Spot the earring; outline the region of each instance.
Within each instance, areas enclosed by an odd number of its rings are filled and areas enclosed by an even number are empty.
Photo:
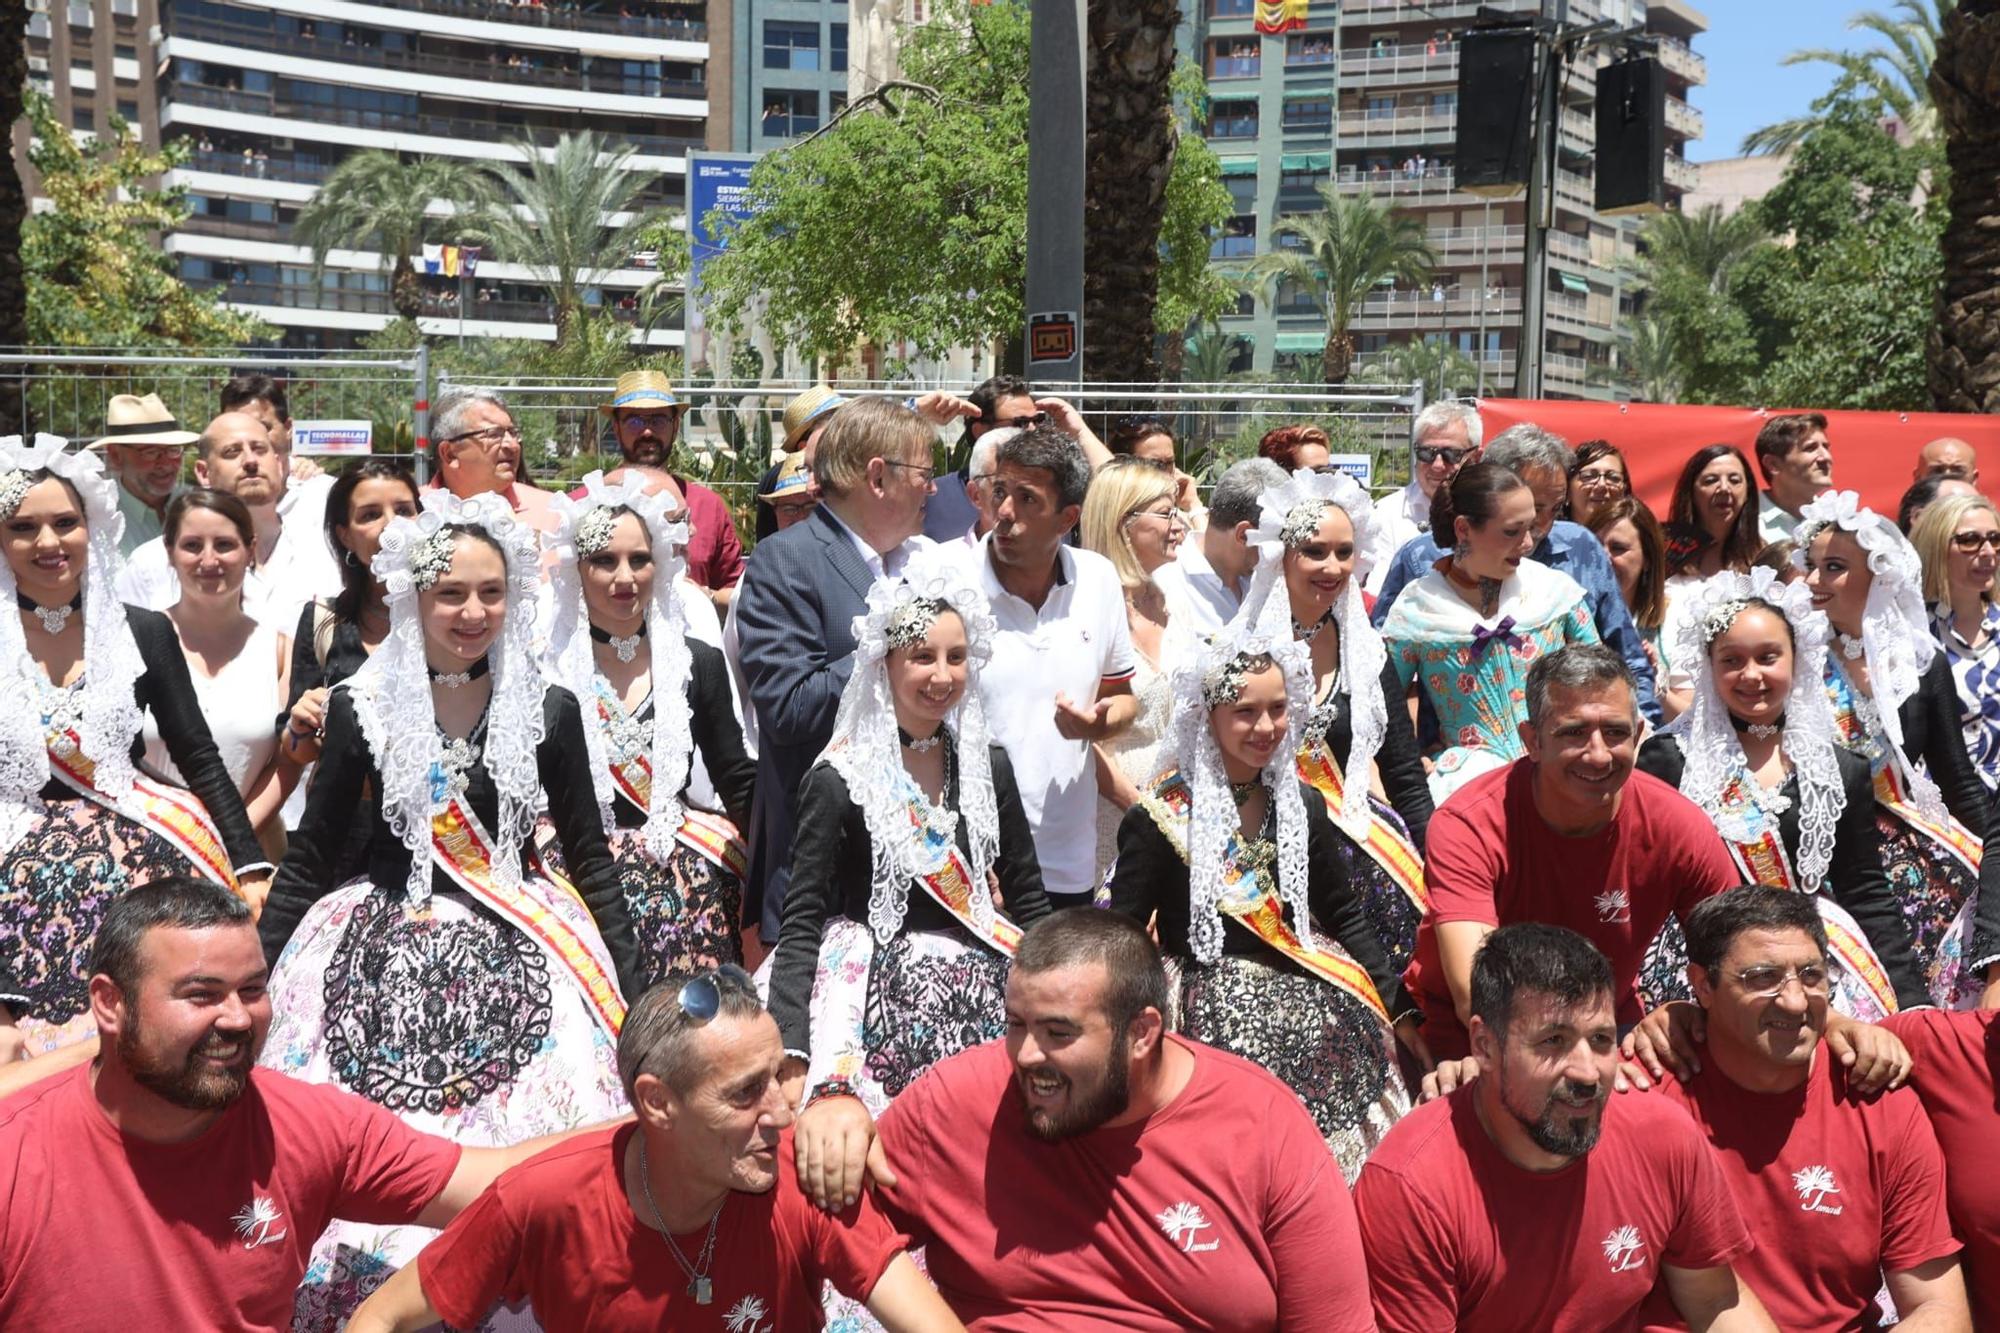
[[[344,564],[353,568],[361,568],[360,563],[351,548],[347,548],[343,547],[342,559]]]

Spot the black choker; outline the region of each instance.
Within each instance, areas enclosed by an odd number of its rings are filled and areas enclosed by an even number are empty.
[[[39,619],[45,631],[52,635],[63,633],[70,618],[82,605],[81,591],[66,605],[51,608],[43,607],[25,594],[17,591],[17,604],[20,610],[33,612]]]
[[[937,747],[943,740],[945,733],[944,727],[941,723],[931,735],[920,739],[916,738],[898,725],[897,734],[900,745],[917,753],[925,753]]]
[[[433,668],[428,668],[430,681],[434,684],[455,690],[487,675],[490,670],[490,658],[483,656],[464,671],[455,673],[440,672]]]
[[[1239,807],[1248,801],[1264,783],[1260,774],[1244,782],[1230,782],[1229,787],[1233,801]]]
[[[647,636],[648,630],[646,621],[641,619],[638,632],[629,637],[615,636],[593,624],[588,629],[593,641],[613,647],[620,662],[631,662],[636,655],[639,645]]]
[[[1730,719],[1733,727],[1739,733],[1747,733],[1759,739],[1767,739],[1780,733],[1785,726],[1785,716],[1781,713],[1772,724],[1755,724],[1747,722],[1732,713]]]

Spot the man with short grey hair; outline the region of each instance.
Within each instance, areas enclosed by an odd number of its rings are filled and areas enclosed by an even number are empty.
[[[447,390],[434,407],[431,425],[436,472],[424,489],[446,488],[462,499],[489,492],[501,495],[519,518],[533,528],[552,531],[555,522],[548,493],[536,489],[522,471],[522,435],[504,398],[496,391],[481,387]]]
[[[1600,638],[1617,651],[1632,674],[1642,714],[1655,724],[1661,721],[1650,658],[1624,601],[1605,549],[1585,526],[1557,519],[1567,495],[1567,474],[1574,455],[1562,438],[1534,424],[1522,423],[1503,432],[1487,445],[1480,459],[1513,470],[1533,491],[1536,507],[1533,529],[1537,543],[1530,556],[1540,564],[1562,571],[1583,588]],[[1397,553],[1381,583],[1372,617],[1379,628],[1403,587],[1430,572],[1445,553],[1427,532],[1407,541]],[[1420,728],[1426,736],[1436,732],[1427,699],[1421,705]]]
[[[1641,964],[1669,915],[1684,916],[1698,901],[1739,883],[1741,877],[1709,818],[1677,789],[1634,768],[1641,729],[1631,674],[1617,654],[1603,644],[1574,644],[1536,659],[1526,680],[1527,719],[1518,726],[1526,757],[1467,782],[1433,816],[1426,839],[1425,880],[1429,898],[1405,984],[1425,1008],[1425,1039],[1438,1059],[1466,1054],[1473,958],[1488,933],[1514,921],[1539,921],[1579,931],[1612,962],[1619,1023],[1630,1025],[1643,1016],[1635,987]]]
[[[1429,531],[1431,504],[1439,486],[1448,483],[1464,465],[1479,460],[1484,426],[1478,410],[1470,402],[1440,401],[1427,405],[1413,421],[1411,479],[1405,487],[1377,504],[1374,511],[1380,548],[1385,555],[1399,549],[1411,539]],[[1391,561],[1380,559],[1364,581],[1364,590],[1378,594]]]
[[[1245,535],[1259,520],[1259,499],[1267,488],[1284,483],[1287,475],[1278,464],[1261,456],[1238,461],[1225,471],[1209,499],[1208,524],[1199,541],[1183,541],[1173,562],[1154,572],[1154,581],[1171,594],[1179,591],[1183,604],[1190,609],[1196,630],[1205,635],[1219,630],[1237,613],[1259,555],[1245,540]]]

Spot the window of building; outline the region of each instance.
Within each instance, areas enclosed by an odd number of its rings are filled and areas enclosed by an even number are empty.
[[[114,48],[114,57],[118,59],[136,60],[136,46],[126,43],[115,43]]]
[[[1210,16],[1218,18],[1249,17],[1254,16],[1255,0],[1209,0],[1208,12]]]
[[[1228,313],[1238,317],[1253,317],[1256,312],[1256,298],[1251,292],[1240,292],[1237,297],[1234,309]]]
[[[1211,259],[1246,258],[1256,254],[1256,238],[1257,222],[1254,215],[1238,215],[1227,220],[1211,245]]]
[[[764,25],[763,67],[767,69],[786,69],[800,71],[817,71],[820,67],[818,24],[767,20]]]
[[[1282,125],[1286,132],[1331,134],[1333,122],[1333,97],[1329,93],[1302,98],[1289,98],[1285,101]]]
[[[1256,138],[1259,127],[1259,105],[1256,99],[1215,100],[1212,104],[1208,136],[1213,139]]]
[[[128,122],[136,125],[140,117],[138,101],[132,100],[120,100],[117,104],[117,114]]]
[[[1363,104],[1364,117],[1370,121],[1391,119],[1395,116],[1397,108],[1396,97],[1392,96],[1373,96],[1366,98]]]
[[[1225,177],[1224,183],[1232,198],[1237,213],[1249,213],[1255,211],[1257,192],[1257,179],[1255,175]]]
[[[828,115],[829,121],[847,106],[849,99],[846,90],[837,90],[828,92]]]
[[[837,73],[848,69],[848,24],[843,22],[829,24],[829,68]]]
[[[1254,78],[1261,74],[1261,40],[1254,36],[1212,39],[1208,44],[1208,74],[1211,79]]]
[[[1335,63],[1337,56],[1335,36],[1330,32],[1311,32],[1293,34],[1287,38],[1286,57],[1286,66],[1315,65],[1326,65]]]
[[[1314,166],[1295,169],[1288,168],[1281,173],[1280,188],[1282,193],[1313,193],[1329,181],[1331,167]]]
[[[88,106],[78,104],[72,106],[71,123],[73,130],[88,132],[94,132],[95,126],[94,110]]]
[[[784,139],[811,132],[819,127],[817,92],[802,90],[767,90],[763,94],[761,133],[765,138]]]
[[[1274,313],[1280,316],[1313,316],[1319,313],[1313,301],[1311,291],[1303,285],[1287,279],[1279,283],[1274,300]]]
[[[1443,91],[1431,93],[1430,109],[1434,115],[1448,115],[1456,112],[1458,99],[1456,91]]]

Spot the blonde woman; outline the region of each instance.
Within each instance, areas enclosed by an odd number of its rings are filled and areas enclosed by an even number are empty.
[[[1922,563],[1923,599],[1931,609],[1932,633],[1942,647],[1956,687],[1961,723],[1969,756],[1988,792],[2000,787],[2000,607],[1994,600],[1996,567],[2000,565],[2000,510],[1980,495],[1960,495],[1937,500],[1925,509],[1910,535]]]
[[[1186,517],[1176,505],[1176,478],[1172,469],[1137,456],[1118,456],[1095,472],[1079,520],[1085,547],[1109,559],[1120,577],[1137,669],[1131,685],[1140,708],[1131,728],[1094,747],[1100,797],[1097,821],[1098,868],[1105,872],[1116,855],[1119,825],[1125,812],[1163,769],[1173,698],[1168,676],[1175,658],[1193,642],[1192,621],[1152,576],[1172,561],[1189,528]]]

